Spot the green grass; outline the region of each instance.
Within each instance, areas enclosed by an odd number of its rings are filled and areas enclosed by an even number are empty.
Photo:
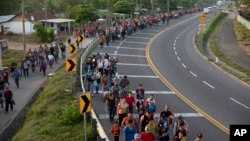
[[[214,61],[207,53],[205,44],[207,43],[209,38],[210,38],[210,47],[215,56],[217,56],[219,59],[220,60],[226,64],[226,65],[219,64],[217,63],[221,68],[235,76],[241,80],[249,84],[250,84],[250,70],[248,70],[242,67],[236,63],[232,60],[219,49],[217,42],[219,33],[221,28],[221,24],[225,18],[226,17],[226,13],[225,15],[217,15],[208,25],[207,30],[203,32],[203,33],[196,36],[196,44],[198,47],[201,53],[202,53],[206,56],[207,56],[210,61]],[[243,26],[237,22],[234,22],[236,37],[237,35],[237,40],[242,41],[249,41],[250,37],[250,33],[248,29],[247,29]],[[203,44],[201,46],[201,41],[200,41],[202,36],[203,36],[202,40]]]
[[[26,117],[24,125],[12,139],[14,141],[69,141],[73,141],[84,140],[83,118],[78,108],[78,103],[76,93],[74,90],[73,94],[70,92],[65,92],[65,88],[70,88],[70,73],[66,72],[64,67],[55,73],[57,74],[53,76],[51,80],[47,82],[45,87],[43,91],[39,95],[37,99],[28,111]],[[19,60],[23,55],[23,51],[10,50],[3,54],[3,66],[9,66],[15,60]],[[88,115],[87,124],[87,136],[88,140],[96,140],[98,134],[91,126],[90,122],[90,118]],[[75,85],[76,79],[74,74],[73,84]],[[77,57],[81,54],[79,54],[75,57]]]
[[[12,62],[14,61],[18,62],[17,61],[22,59],[24,55],[23,52],[23,51],[16,50],[10,49],[9,49],[4,53],[3,53],[2,57],[2,61],[3,67],[10,67]]]

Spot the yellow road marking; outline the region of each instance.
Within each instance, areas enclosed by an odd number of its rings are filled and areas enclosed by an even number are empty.
[[[218,121],[209,115],[208,114],[193,103],[180,92],[172,85],[168,82],[158,70],[153,63],[150,56],[150,52],[149,52],[152,42],[159,36],[170,29],[171,28],[166,28],[166,29],[162,31],[157,34],[152,38],[151,38],[146,47],[146,57],[150,67],[153,71],[159,78],[164,84],[170,88],[170,90],[174,91],[178,97],[192,108],[199,113],[200,113],[209,121],[223,131],[227,134],[229,134],[229,129],[223,125]],[[180,24],[192,19],[196,18],[198,16],[194,16],[194,17],[181,22],[171,27],[172,28]]]

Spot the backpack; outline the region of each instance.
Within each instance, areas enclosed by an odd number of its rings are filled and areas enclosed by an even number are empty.
[[[179,122],[177,121],[175,121],[173,125],[172,124],[173,130],[175,132],[179,129],[180,125],[179,127]],[[184,120],[183,120],[185,124],[185,129],[188,134],[188,130],[189,131],[187,122]],[[176,133],[174,133],[174,134],[175,134]]]
[[[112,90],[112,91],[115,97],[119,97],[120,96],[119,93],[119,87],[114,87],[113,85]]]

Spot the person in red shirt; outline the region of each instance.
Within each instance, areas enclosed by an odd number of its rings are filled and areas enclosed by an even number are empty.
[[[114,138],[114,141],[119,141],[120,132],[120,128],[117,121],[115,121],[113,126],[110,132],[110,134],[112,134]]]
[[[7,68],[5,68],[2,74],[3,78],[4,81],[6,81],[4,82],[8,84],[8,87],[10,85],[9,82],[9,74],[6,69]]]
[[[145,141],[156,141],[156,139],[155,135],[151,132],[149,127],[147,125],[145,128],[145,131],[141,133],[140,138],[140,140]]]
[[[13,109],[13,101],[12,103],[13,98],[13,94],[11,90],[7,87],[6,86],[6,91],[4,92],[5,104],[6,102],[5,111],[7,113],[9,109],[9,104],[12,111]]]
[[[133,97],[131,92],[129,92],[127,97],[126,98],[126,103],[128,103],[129,107],[129,112],[133,113],[133,108],[135,104],[135,100],[134,95]]]

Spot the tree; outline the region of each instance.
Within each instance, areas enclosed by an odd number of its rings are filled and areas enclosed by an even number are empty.
[[[135,5],[135,4],[136,3],[125,0],[120,0],[114,4],[114,12],[126,14],[130,14],[134,11]]]
[[[0,15],[4,15],[15,14],[19,13],[21,9],[20,3],[19,2],[21,1],[15,0],[0,0]]]
[[[48,38],[47,41],[51,42],[55,40],[54,28],[48,28],[47,31]]]
[[[46,29],[41,22],[38,22],[34,24],[35,36],[40,39],[38,40],[42,42],[47,42],[48,38],[48,33]]]
[[[99,17],[97,10],[93,8],[92,4],[81,4],[75,7],[77,11],[75,21],[79,23],[84,23],[90,21],[95,21],[100,18]]]

